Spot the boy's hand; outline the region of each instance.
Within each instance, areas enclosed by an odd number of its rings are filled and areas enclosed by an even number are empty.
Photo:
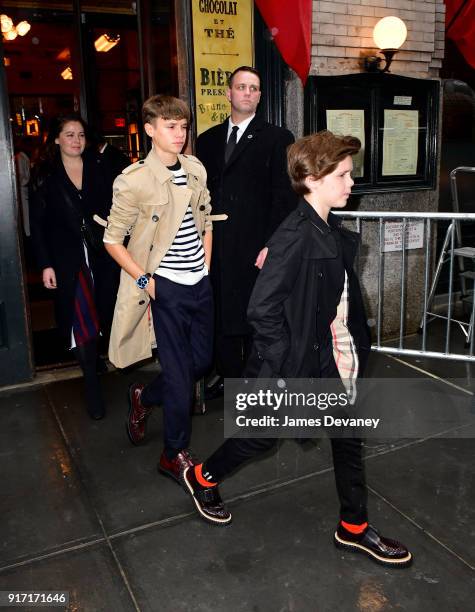
[[[260,269],[258,270],[262,269],[263,266],[268,253],[268,248],[264,247],[259,253],[257,257],[254,265]]]
[[[153,300],[155,300],[155,280],[152,278],[150,278],[149,282],[146,287],[146,291]]]

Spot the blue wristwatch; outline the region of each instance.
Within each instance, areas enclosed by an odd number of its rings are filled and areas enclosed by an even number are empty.
[[[145,289],[149,283],[151,276],[150,272],[140,276],[135,281],[137,286],[141,289]]]

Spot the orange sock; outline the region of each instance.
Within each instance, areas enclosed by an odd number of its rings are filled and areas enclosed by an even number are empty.
[[[346,521],[341,520],[340,522],[343,527],[349,532],[353,534],[358,535],[364,532],[365,529],[367,528],[368,524],[367,522],[357,525],[345,522]]]
[[[201,463],[202,464],[195,465],[194,470],[196,479],[201,486],[208,488],[218,486],[216,485],[218,484],[208,480],[204,477],[202,472],[203,464]]]

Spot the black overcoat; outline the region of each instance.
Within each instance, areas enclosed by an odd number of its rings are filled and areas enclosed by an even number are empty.
[[[315,210],[302,198],[296,210],[289,215],[274,234],[269,242],[269,253],[252,292],[248,312],[249,321],[254,331],[254,343],[245,373],[248,377],[265,377],[284,376],[290,378],[307,378],[320,377],[320,347],[328,333],[328,329],[318,329],[317,316],[322,300],[320,287],[322,278],[327,272],[326,262],[336,257],[338,253],[335,238],[331,232],[323,233],[313,221]],[[359,359],[359,375],[364,370],[370,346],[370,337],[359,282],[353,266],[359,243],[359,235],[342,227],[339,218],[329,213],[328,224],[340,233],[345,267],[349,283],[349,300],[348,327],[355,343]]]
[[[91,222],[94,213],[106,220],[111,206],[112,188],[107,172],[99,155],[88,149],[83,155],[83,181],[80,201],[77,190],[70,180],[59,157],[46,175],[38,177],[33,183],[31,191],[30,210],[32,225],[31,231],[37,266],[41,270],[51,267],[56,271],[57,289],[51,291],[51,295],[55,297],[56,322],[65,342],[69,343],[73,318],[75,291],[79,270],[85,258],[81,228],[81,214]],[[120,269],[103,248],[98,254],[89,249],[88,256],[94,280],[95,299],[103,335],[107,338],[110,330],[119,281]]]
[[[246,312],[249,298],[259,270],[254,265],[258,254],[274,231],[297,203],[297,199],[291,187],[287,172],[286,149],[294,140],[293,135],[287,130],[270,124],[256,116],[251,122],[237,144],[228,163],[223,162],[228,129],[228,120],[200,135],[197,141],[197,155],[207,170],[207,185],[210,192],[213,214],[228,214],[228,220],[215,222],[213,226],[213,250],[211,270],[211,278],[215,292],[218,324],[225,335],[249,333],[250,329],[246,321]]]

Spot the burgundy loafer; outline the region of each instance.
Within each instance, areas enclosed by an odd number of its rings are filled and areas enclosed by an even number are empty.
[[[137,445],[143,443],[146,437],[146,428],[147,420],[152,411],[152,407],[146,407],[142,405],[140,398],[144,385],[134,383],[130,385],[128,393],[129,407],[126,423],[126,429],[128,437],[132,444]]]
[[[184,471],[188,468],[194,466],[197,462],[193,457],[189,449],[184,449],[179,452],[173,460],[169,460],[166,456],[164,452],[162,452],[157,468],[159,472],[163,473],[173,478],[177,482],[182,485],[184,484],[183,477]]]

